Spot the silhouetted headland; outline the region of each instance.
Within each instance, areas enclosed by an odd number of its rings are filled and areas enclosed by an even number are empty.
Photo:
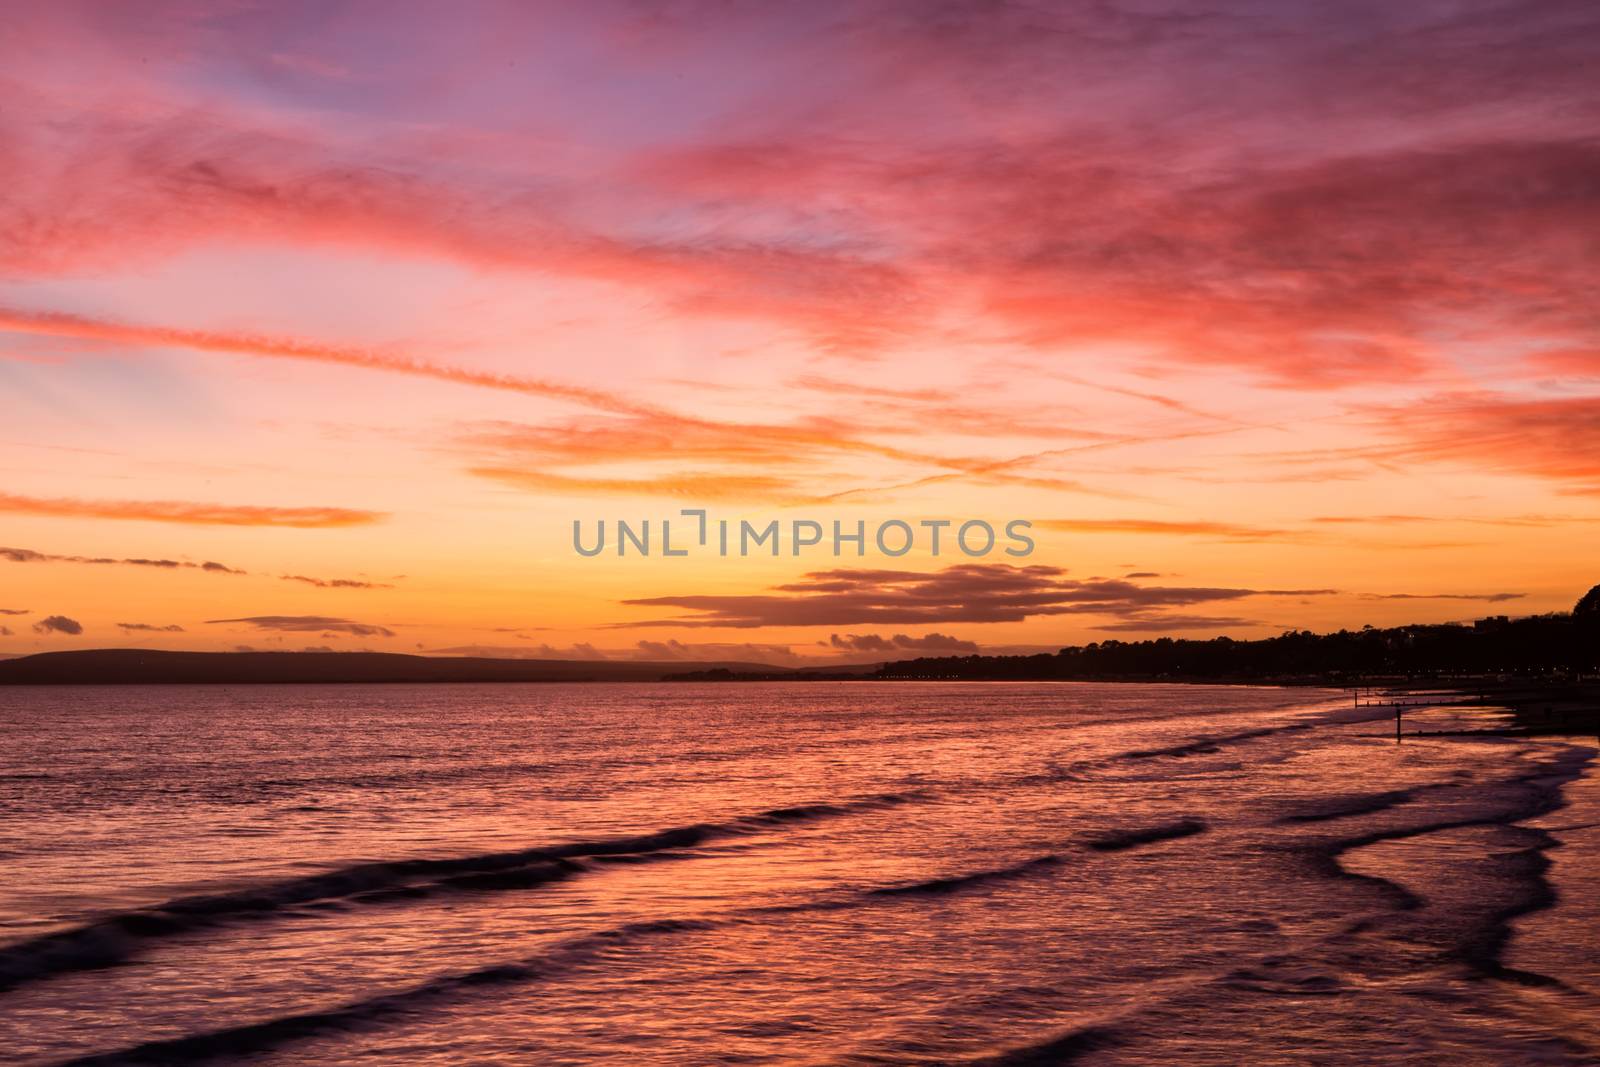
[[[749,663],[695,663],[433,657],[371,652],[192,652],[127,649],[47,652],[0,662],[0,684],[254,684],[277,683],[378,683],[655,681],[684,669],[775,670],[764,665]]]

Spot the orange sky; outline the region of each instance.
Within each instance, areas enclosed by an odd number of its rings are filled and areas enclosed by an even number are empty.
[[[1016,648],[1157,635],[1233,636],[1563,610],[1600,577],[1600,340],[1593,310],[1600,161],[1592,5],[1187,4],[1018,8],[876,2],[844,5],[493,5],[380,8],[320,5],[32,5],[0,29],[0,442],[0,654],[92,647],[338,649],[795,662]],[[570,524],[670,518],[687,506],[737,521],[1032,520],[1032,556],[796,556],[578,557]]]

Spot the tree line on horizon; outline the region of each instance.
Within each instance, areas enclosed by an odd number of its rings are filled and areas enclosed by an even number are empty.
[[[1126,677],[1227,679],[1308,678],[1343,679],[1404,676],[1408,679],[1468,675],[1581,675],[1600,671],[1600,588],[1598,584],[1580,600],[1573,611],[1520,618],[1493,617],[1471,624],[1421,624],[1387,628],[1366,627],[1324,634],[1292,630],[1271,638],[1244,641],[1222,636],[1206,640],[1163,638],[1132,642],[1114,639],[1032,655],[921,658],[883,664],[876,676],[893,679],[1007,679],[1024,680]]]

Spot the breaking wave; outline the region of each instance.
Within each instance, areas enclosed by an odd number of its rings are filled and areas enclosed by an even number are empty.
[[[552,883],[592,869],[595,863],[677,858],[682,850],[796,824],[895,806],[916,799],[916,794],[894,792],[843,802],[775,808],[726,822],[695,824],[646,834],[454,857],[412,859],[363,863],[307,876],[220,893],[177,898],[147,908],[108,915],[88,924],[0,948],[0,991],[60,974],[115,965],[130,959],[149,941],[191,933],[224,923],[271,917],[294,907],[335,902],[358,905],[417,899],[444,893],[525,890]]]

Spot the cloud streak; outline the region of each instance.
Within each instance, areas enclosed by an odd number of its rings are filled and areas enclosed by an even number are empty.
[[[54,517],[144,521],[196,525],[302,528],[335,528],[369,525],[387,518],[384,513],[337,507],[282,507],[166,501],[91,500],[71,498],[44,498],[0,493],[0,512]]]
[[[121,565],[170,570],[196,570],[212,573],[232,575],[243,575],[248,573],[213,561],[197,562],[163,559],[92,557],[43,553],[29,549],[0,546],[0,559],[16,563],[67,563],[101,565]]]
[[[1127,518],[1103,519],[1047,519],[1033,520],[1037,529],[1080,534],[1111,534],[1194,537],[1248,543],[1302,540],[1306,535],[1301,531],[1209,520],[1162,520]]]
[[[1382,408],[1376,414],[1381,430],[1398,444],[1372,452],[1391,459],[1462,465],[1499,472],[1527,474],[1560,483],[1568,494],[1588,496],[1600,495],[1600,396],[1539,397],[1492,392],[1434,394],[1413,405]]]
[[[461,445],[484,458],[468,468],[470,473],[528,490],[609,495],[701,496],[721,500],[743,496],[796,502],[818,498],[795,479],[748,473],[748,467],[760,463],[795,466],[800,455],[862,456],[941,469],[946,477],[1005,484],[1026,484],[1080,492],[1094,491],[1072,479],[1025,477],[1008,470],[1033,460],[1032,456],[998,460],[929,452],[872,439],[872,435],[904,435],[933,420],[968,433],[984,435],[1028,435],[1116,443],[1111,435],[1049,421],[1028,422],[1026,411],[989,412],[977,407],[914,403],[895,423],[810,416],[787,424],[713,419],[676,412],[605,390],[439,365],[406,354],[264,335],[230,333],[161,326],[141,326],[62,313],[0,308],[0,329],[106,343],[175,346],[197,351],[301,360],[424,377],[575,403],[610,418],[549,426],[488,425],[462,435]],[[645,454],[668,454],[674,464],[702,459],[738,466],[738,471],[685,472],[675,467],[651,479],[552,473],[550,464],[580,465],[634,459]],[[873,407],[881,421],[884,407]]]
[[[222,619],[207,620],[207,625],[244,624],[262,631],[340,633],[356,636],[370,636],[395,637],[394,631],[384,626],[325,616],[295,616],[267,615]]]
[[[1200,631],[1215,631],[1252,628],[1264,625],[1263,621],[1235,616],[1213,616],[1179,613],[1163,613],[1142,617],[1133,617],[1119,621],[1092,625],[1091,629],[1108,632],[1147,633],[1161,634]]]
[[[298,575],[281,575],[281,580],[306,584],[317,588],[361,590],[388,589],[394,588],[393,584],[379,583],[357,579],[324,579]]]
[[[168,559],[97,557],[46,553],[24,548],[0,546],[0,560],[25,564],[47,564],[56,563],[128,566],[169,571],[189,570],[222,575],[245,576],[251,572],[212,561],[197,562]],[[279,575],[279,580],[299,583],[322,589],[355,590],[394,589],[393,584],[369,581],[364,579],[318,578],[309,575]]]
[[[167,326],[138,325],[57,312],[0,308],[0,330],[122,345],[177,347],[196,351],[305,361],[393,373],[579,403],[588,407],[625,414],[653,413],[654,407],[627,401],[613,393],[560,383],[436,364],[420,358],[369,348],[352,347],[261,334],[220,332]]]
[[[1496,603],[1524,599],[1528,594],[1517,592],[1498,592],[1483,594],[1442,593],[1425,594],[1403,593],[1375,594],[1363,594],[1363,599],[1390,600],[1454,600]]]

